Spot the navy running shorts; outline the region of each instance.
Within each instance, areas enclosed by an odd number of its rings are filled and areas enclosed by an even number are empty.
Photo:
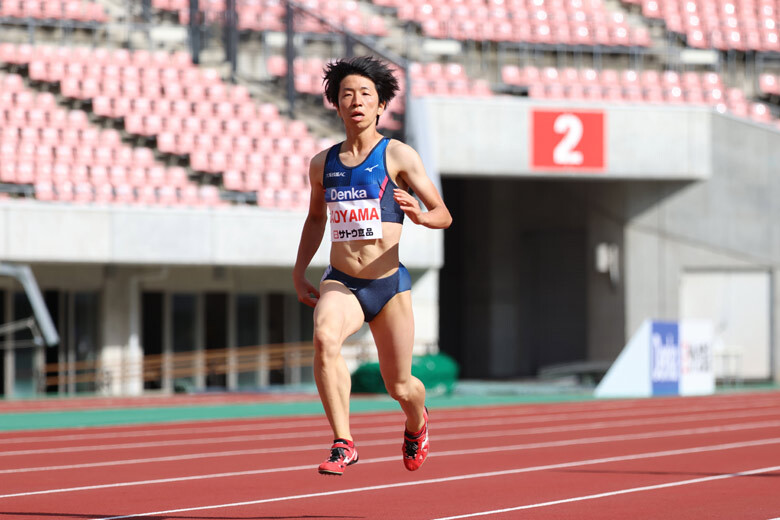
[[[320,281],[333,280],[340,282],[355,295],[364,313],[365,321],[371,322],[391,298],[397,294],[411,289],[411,276],[403,264],[399,264],[398,270],[390,276],[377,279],[366,279],[353,277],[336,269],[329,265]]]

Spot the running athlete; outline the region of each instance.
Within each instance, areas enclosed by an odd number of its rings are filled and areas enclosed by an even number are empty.
[[[377,347],[380,369],[387,391],[400,405],[406,417],[402,454],[405,468],[413,472],[422,465],[428,454],[428,414],[425,404],[425,387],[411,372],[414,330],[409,273],[399,261],[399,244],[404,216],[408,216],[413,223],[436,229],[448,228],[452,220],[449,212],[436,188],[427,176],[420,157],[409,145],[382,136],[377,129],[378,120],[398,90],[398,82],[387,65],[371,56],[331,62],[325,68],[324,80],[325,96],[335,107],[344,124],[346,140],[312,157],[309,171],[311,190],[308,214],[303,227],[293,277],[299,301],[314,308],[314,375],[321,400],[335,438],[328,457],[318,468],[321,474],[342,475],[346,467],[358,462],[358,453],[350,433],[349,404],[351,377],[341,353],[341,347],[346,338],[358,331],[364,321],[368,322]],[[328,218],[327,210],[330,214],[330,264],[317,288],[306,279],[305,271],[321,243]],[[412,188],[428,211],[423,211],[415,198],[407,191]]]

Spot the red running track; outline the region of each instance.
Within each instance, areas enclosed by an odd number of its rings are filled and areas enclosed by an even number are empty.
[[[400,446],[403,417],[400,413],[355,414],[353,429],[361,460],[341,477],[320,477],[315,468],[326,457],[331,437],[324,417],[290,417],[34,432],[0,433],[0,519],[52,519],[75,520],[132,518],[197,520],[202,519],[348,519],[439,520],[461,518],[527,519],[775,519],[780,517],[780,393],[754,393],[703,397],[502,406],[431,410],[431,456],[422,469],[411,474],[402,467]]]

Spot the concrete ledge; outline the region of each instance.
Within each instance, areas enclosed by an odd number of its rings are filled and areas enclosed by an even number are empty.
[[[193,208],[165,208],[138,206],[64,204],[12,199],[0,202],[0,255],[7,261],[73,263],[253,266],[280,267],[293,265],[305,216],[304,212],[269,210],[251,207]],[[401,245],[402,259],[409,268],[439,267],[443,260],[443,233],[406,222]],[[329,249],[326,236],[320,249],[312,262],[313,266],[327,266]]]

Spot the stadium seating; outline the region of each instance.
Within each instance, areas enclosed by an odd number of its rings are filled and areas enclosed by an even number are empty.
[[[431,95],[439,96],[488,97],[494,95],[489,84],[485,79],[472,79],[468,77],[463,66],[457,63],[444,64],[437,62],[423,63],[412,63],[410,69],[412,88],[411,94],[416,97]],[[328,60],[317,57],[297,58],[293,65],[295,74],[295,90],[300,93],[315,96],[323,96],[322,74]],[[400,89],[395,99],[389,105],[384,117],[380,118],[379,128],[391,131],[401,130],[405,106],[404,96],[407,88],[402,75],[398,74]],[[267,71],[273,77],[279,79],[287,73],[287,61],[281,56],[270,56],[267,62]],[[326,108],[331,109],[335,108],[323,97],[323,102]]]
[[[647,47],[651,44],[647,27],[630,25],[622,13],[608,11],[602,0],[416,0],[373,0],[376,5],[395,8],[399,20],[418,22],[424,35],[431,38],[449,38],[460,40],[507,42],[523,42],[547,45]]]
[[[16,63],[28,63],[30,80],[59,84],[62,95],[69,98],[91,101],[95,115],[122,121],[127,133],[156,139],[159,151],[189,159],[192,170],[217,176],[226,171],[238,172],[246,178],[252,170],[274,168],[282,177],[285,183],[277,189],[293,191],[292,200],[304,199],[302,191],[307,190],[307,162],[319,146],[302,122],[282,120],[275,105],[254,103],[245,87],[227,85],[214,71],[194,66],[187,53],[177,53],[57,47],[49,46],[0,45],[0,58],[13,55]],[[285,207],[289,195],[281,193]],[[229,183],[233,189],[243,184]]]
[[[37,199],[77,202],[180,205],[218,205],[222,202],[206,189],[200,187],[196,197],[184,200],[179,194],[197,186],[190,182],[185,169],[180,167],[165,167],[157,162],[151,149],[144,147],[131,147],[123,143],[121,134],[113,129],[101,129],[91,124],[86,113],[80,110],[67,110],[59,106],[52,93],[35,93],[26,87],[21,76],[14,74],[1,74],[0,82],[0,182],[4,183],[33,185]]]
[[[633,4],[641,7],[642,14],[649,19],[662,20],[669,31],[685,36],[688,46],[696,48],[712,48],[724,50],[780,52],[780,42],[778,28],[778,13],[780,2],[772,0],[622,0],[627,4]]]
[[[300,3],[318,15],[333,23],[342,25],[355,34],[377,36],[385,36],[388,31],[382,16],[366,14],[355,0],[305,0]],[[238,0],[236,7],[239,30],[260,31],[284,31],[285,5],[277,0],[266,0],[242,1]],[[158,9],[178,12],[180,23],[185,24],[189,23],[189,0],[152,0],[152,6]],[[328,33],[332,31],[313,17],[300,17],[296,19],[296,33]],[[201,9],[205,14],[205,21],[220,20],[225,10],[225,0],[206,0],[201,2]]]
[[[0,17],[41,20],[69,20],[81,22],[94,22],[103,23],[107,21],[108,17],[102,5],[94,1],[80,0],[3,0],[0,4]]]
[[[35,93],[18,74],[3,75],[0,90],[0,182],[35,186],[36,198],[47,200],[176,205],[221,205],[221,199],[256,200],[258,205],[276,208],[302,208],[308,203],[308,158],[332,142],[313,138],[304,122],[283,118],[275,104],[255,102],[246,87],[227,84],[216,71],[193,65],[188,52],[177,52],[0,43],[0,64],[11,65],[43,93]],[[363,5],[353,0],[304,0],[301,5],[358,35],[388,36],[387,15],[395,16],[398,30],[409,21],[417,25],[425,38],[508,43],[509,55],[498,55],[498,61],[531,44],[534,52],[577,53],[603,57],[614,51],[623,56],[651,46],[649,27],[661,23],[670,33],[681,35],[688,47],[778,53],[778,0],[629,0],[608,7],[603,0],[375,0]],[[725,81],[719,74],[631,68],[563,68],[503,65],[497,89],[540,99],[562,99],[582,102],[700,104],[762,123],[780,124],[775,116],[780,98],[780,74],[770,68],[757,78],[759,103]],[[407,91],[413,96],[485,97],[494,95],[488,80],[469,78],[462,64],[425,58],[426,63],[412,63],[409,85],[401,78],[401,91],[380,120],[381,130],[401,132]],[[87,0],[0,0],[0,17],[8,19],[108,21],[103,5]],[[285,7],[279,0],[237,0],[239,29],[254,31],[283,31]],[[318,101],[322,98],[322,72],[327,51],[315,47],[294,63],[295,91]],[[181,23],[188,23],[189,0],[152,0],[153,8],[174,13]],[[200,0],[206,22],[220,22],[224,17],[225,0]],[[311,16],[296,15],[296,32],[321,34],[332,31]],[[286,76],[286,59],[273,53],[266,62],[268,75],[277,79]],[[83,110],[65,110],[66,103]]]
[[[651,103],[709,105],[715,106],[718,110],[764,123],[771,123],[774,119],[768,106],[763,103],[749,101],[742,90],[735,88],[726,88],[720,76],[713,72],[698,73],[690,72],[679,73],[669,70],[660,73],[654,70],[638,71],[627,69],[621,71],[608,69],[603,70],[566,68],[560,70],[552,67],[540,68],[529,66],[521,68],[514,65],[505,65],[502,69],[502,80],[505,84],[527,88],[529,97],[543,99],[567,99],[577,101],[596,101],[614,103]]]
[[[759,90],[762,95],[767,96],[780,96],[780,75],[777,75],[769,73],[764,73],[759,76]]]

